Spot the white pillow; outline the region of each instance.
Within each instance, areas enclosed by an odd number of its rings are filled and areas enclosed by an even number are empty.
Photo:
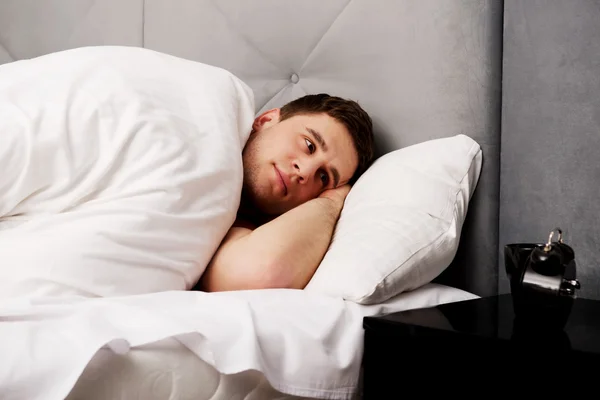
[[[430,282],[448,267],[455,255],[459,242],[462,226],[467,213],[468,205],[479,178],[482,162],[482,153],[479,145],[466,135],[458,135],[453,137],[431,140],[388,153],[379,158],[359,179],[348,194],[329,248],[316,272],[304,290],[318,292],[363,304],[380,303],[400,293],[417,288]]]
[[[226,70],[142,48],[105,46],[74,49],[0,66],[0,131],[3,135],[0,150],[0,220],[18,222],[16,227],[0,230],[0,297],[64,295],[115,296],[191,288],[199,278],[234,220],[238,209],[243,179],[242,150],[249,135],[254,115],[254,99],[250,88]]]

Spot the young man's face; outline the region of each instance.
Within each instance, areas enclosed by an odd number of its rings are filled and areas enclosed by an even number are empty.
[[[281,214],[307,201],[317,197],[324,191],[347,183],[354,173],[358,165],[358,156],[349,133],[345,126],[326,114],[297,115],[279,122],[279,108],[264,113],[255,119],[253,130],[243,152],[244,180],[244,193],[257,209],[265,214],[274,215]]]

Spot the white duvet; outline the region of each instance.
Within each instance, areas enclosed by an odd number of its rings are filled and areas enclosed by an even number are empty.
[[[241,153],[249,134],[254,116],[253,93],[243,82],[225,70],[141,48],[106,46],[74,49],[0,66],[0,293],[0,297],[61,295],[112,296],[188,289],[195,284],[234,220],[239,203],[243,176]]]

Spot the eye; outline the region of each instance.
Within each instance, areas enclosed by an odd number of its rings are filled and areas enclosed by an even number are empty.
[[[327,173],[323,172],[321,172],[320,175],[321,180],[323,184],[323,186],[327,186],[329,182],[329,175]]]
[[[305,144],[306,142],[310,154],[313,154],[315,150],[315,146],[314,145],[309,139],[305,139]]]

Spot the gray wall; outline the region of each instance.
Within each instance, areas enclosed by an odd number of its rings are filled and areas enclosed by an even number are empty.
[[[500,250],[499,291],[509,292],[502,256],[503,246],[508,243],[526,241],[545,241],[553,228],[559,225],[563,230],[566,242],[574,247],[581,286],[579,297],[600,298],[600,157],[600,0],[506,0],[504,16],[502,127],[501,131]]]

